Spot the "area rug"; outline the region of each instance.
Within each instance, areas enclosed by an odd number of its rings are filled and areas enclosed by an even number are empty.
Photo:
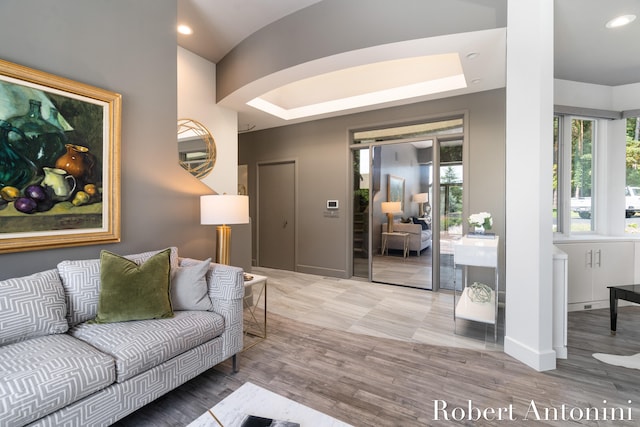
[[[640,353],[628,356],[600,353],[594,353],[593,357],[605,363],[617,366],[621,366],[627,368],[636,369],[640,369]]]

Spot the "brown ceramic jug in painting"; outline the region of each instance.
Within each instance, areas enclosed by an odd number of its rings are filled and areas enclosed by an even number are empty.
[[[56,168],[62,169],[77,179],[82,178],[90,173],[93,166],[92,156],[89,153],[89,149],[83,146],[72,144],[66,144],[66,153],[59,157],[56,162]]]

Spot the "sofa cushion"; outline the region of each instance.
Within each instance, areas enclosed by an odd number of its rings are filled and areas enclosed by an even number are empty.
[[[115,379],[114,359],[89,345],[66,334],[59,334],[41,337],[0,347],[0,422],[2,426],[14,426],[23,425],[49,414],[112,384]]]
[[[174,318],[155,320],[146,320],[105,324],[83,323],[72,327],[69,332],[73,336],[86,342],[114,358],[116,362],[117,382],[123,382],[176,356],[218,336],[224,331],[224,320],[222,316],[216,313],[207,311],[177,311]]]
[[[210,258],[191,266],[179,266],[172,271],[171,286],[171,302],[174,310],[212,310],[212,303],[208,294],[208,288],[206,279],[206,275],[212,259]]]
[[[67,332],[68,326],[66,318],[66,306],[63,288],[56,269],[41,272],[28,276],[0,281],[0,346],[25,340],[30,338]]]
[[[60,262],[57,267],[65,292],[67,307],[67,320],[71,326],[87,321],[96,317],[100,288],[100,259],[91,259],[87,260],[69,260]],[[160,251],[149,251],[149,252],[127,255],[124,257],[136,262],[137,264],[141,264]],[[178,251],[176,247],[171,247],[171,257],[170,255],[171,268],[178,267]]]
[[[105,250],[101,251],[101,287],[98,304],[97,315],[93,322],[102,323],[120,322],[135,320],[156,319],[172,317],[173,313],[170,298],[170,284],[171,272],[169,259],[171,250],[167,249],[156,254],[140,265],[133,261]]]
[[[427,230],[429,229],[429,225],[425,222],[427,221],[423,221],[415,217],[413,217],[411,218],[414,224],[418,224],[421,225],[421,229],[423,230]]]

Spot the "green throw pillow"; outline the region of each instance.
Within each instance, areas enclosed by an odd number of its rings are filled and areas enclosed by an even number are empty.
[[[101,251],[101,270],[100,274],[101,286],[95,323],[105,323],[174,317],[170,299],[170,248],[154,255],[141,265],[136,264],[135,262],[105,250]]]

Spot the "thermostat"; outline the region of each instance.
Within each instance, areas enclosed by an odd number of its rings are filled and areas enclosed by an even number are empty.
[[[327,200],[327,204],[326,205],[327,209],[337,209],[339,208],[339,204],[338,200]]]

